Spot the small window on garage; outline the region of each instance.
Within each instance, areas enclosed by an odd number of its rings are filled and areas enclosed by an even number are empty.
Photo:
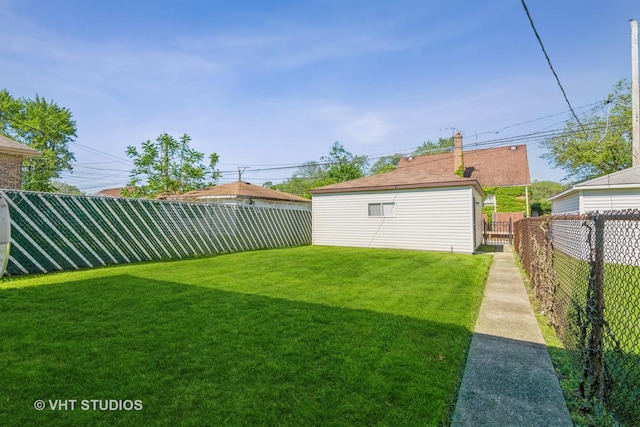
[[[368,217],[396,217],[395,208],[395,203],[391,202],[389,203],[368,203]]]

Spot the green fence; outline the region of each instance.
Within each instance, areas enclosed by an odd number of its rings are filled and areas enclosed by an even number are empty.
[[[171,259],[230,252],[306,245],[311,243],[311,212],[302,210],[196,203],[82,196],[0,190],[0,195],[8,201],[11,218],[11,248],[6,274],[13,275],[58,271],[154,260]]]

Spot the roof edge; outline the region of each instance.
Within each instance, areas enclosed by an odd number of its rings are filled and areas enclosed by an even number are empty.
[[[312,195],[317,194],[344,193],[350,193],[368,191],[400,190],[407,189],[436,188],[449,187],[472,186],[481,194],[485,194],[477,180],[466,180],[464,181],[444,181],[436,183],[397,184],[381,185],[377,186],[365,185],[358,187],[352,187],[344,189],[328,188],[319,188],[308,190]]]
[[[593,186],[577,184],[572,187],[552,196],[546,199],[549,201],[552,201],[560,198],[565,197],[575,192],[586,190],[600,190],[623,189],[627,189],[640,188],[640,184],[620,184],[598,185],[591,185]]]
[[[22,148],[14,147],[8,147],[4,146],[0,148],[0,154],[5,154],[18,156],[27,159],[38,157],[41,153],[39,151],[29,147]]]

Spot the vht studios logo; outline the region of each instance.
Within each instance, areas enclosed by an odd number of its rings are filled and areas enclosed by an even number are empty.
[[[64,400],[58,399],[46,401],[39,399],[34,402],[34,408],[39,411],[47,409],[54,411],[73,411],[77,409],[85,411],[142,411],[143,405],[141,400],[126,400],[104,399],[85,399],[81,400],[73,399],[66,399]]]

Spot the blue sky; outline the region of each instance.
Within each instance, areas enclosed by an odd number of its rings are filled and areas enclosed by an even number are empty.
[[[258,184],[283,181],[295,169],[257,170],[299,164],[326,155],[336,140],[354,154],[375,157],[396,152],[408,153],[423,142],[453,135],[453,129],[462,132],[467,150],[477,143],[559,127],[569,116],[568,107],[547,64],[519,0],[269,1],[193,1],[189,0],[123,1],[0,0],[0,86],[16,97],[33,98],[36,93],[71,110],[78,125],[78,138],[70,147],[77,157],[73,172],[62,179],[89,193],[126,184],[132,164],[125,154],[127,145],[138,145],[165,132],[177,137],[187,132],[192,138],[192,147],[206,154],[214,152],[220,155],[221,183],[237,180],[237,168],[246,168],[242,179]],[[636,0],[528,0],[528,8],[573,107],[581,113],[605,98],[617,80],[631,77],[630,18],[640,18],[640,3]],[[527,141],[532,180],[562,180],[565,172],[549,167],[535,141]]]

